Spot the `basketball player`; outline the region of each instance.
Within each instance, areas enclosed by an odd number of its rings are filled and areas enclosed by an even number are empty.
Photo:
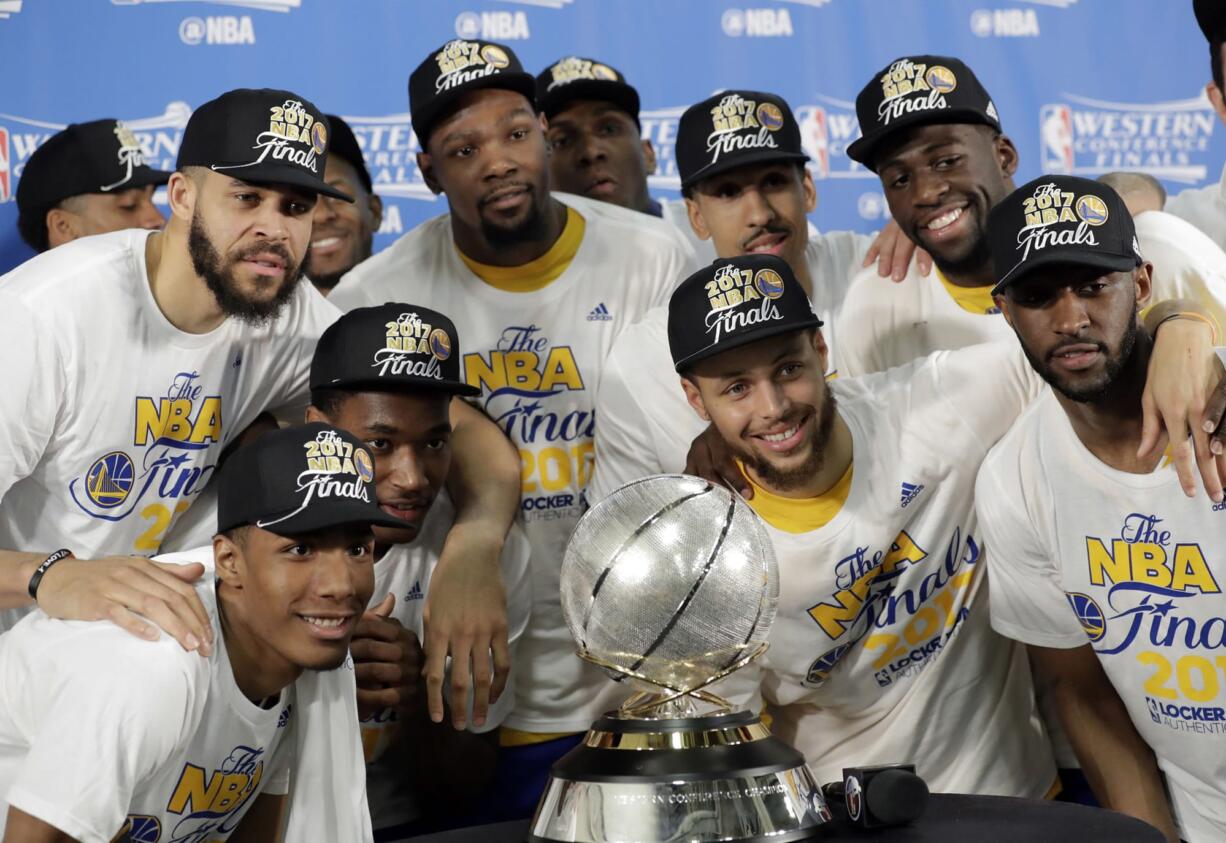
[[[402,524],[375,505],[372,457],[357,438],[321,423],[270,432],[236,453],[220,475],[218,533],[213,542],[217,582],[201,582],[196,589],[218,644],[207,660],[184,651],[172,640],[141,641],[106,623],[85,624],[52,619],[37,611],[0,638],[0,791],[5,801],[0,830],[4,843],[57,843],[61,841],[188,840],[276,841],[293,763],[294,730],[299,728],[305,700],[294,691],[303,672],[333,671],[346,661],[350,637],[374,587],[372,526],[395,528]],[[317,798],[353,801],[360,816],[362,789],[327,771],[310,771],[334,787]],[[356,723],[325,723],[332,740],[359,741]]]
[[[154,187],[166,184],[171,174],[148,167],[142,148],[130,128],[113,118],[71,125],[51,136],[30,155],[17,186],[18,230],[25,242],[38,253],[82,237],[133,228],[159,229],[166,221],[153,202]]]
[[[372,181],[359,145],[350,126],[338,115],[326,115],[332,131],[328,159],[324,177],[326,182],[337,190],[354,197],[351,203],[324,196],[316,203],[310,245],[310,280],[325,297],[345,273],[373,253],[373,237],[382,222],[382,200],[373,191]]]
[[[301,283],[316,195],[345,196],[323,181],[329,130],[321,112],[289,91],[243,89],[229,92],[197,109],[186,127],[168,194],[172,217],[165,232],[128,231],[82,239],[36,257],[0,279],[0,345],[11,362],[0,374],[0,601],[0,630],[8,628],[36,602],[50,615],[90,620],[108,617],[133,633],[154,636],[154,623],[192,649],[208,645],[210,627],[189,583],[200,575],[200,567],[166,568],[137,557],[156,554],[166,533],[212,475],[222,448],[263,410],[307,405],[310,356],[318,335],[340,314],[310,287]],[[437,576],[429,630],[443,645],[428,648],[432,703],[441,718],[441,680],[447,651],[488,654],[505,616],[496,560],[514,505],[498,499],[517,472],[500,432],[469,408],[457,408],[456,450],[480,477],[474,485],[466,469],[455,472],[467,492],[454,543]],[[34,579],[46,559],[63,557],[42,579]]]
[[[1066,732],[1102,805],[1149,821],[1172,841],[1213,842],[1226,838],[1226,740],[1222,728],[1222,664],[1216,660],[1226,608],[1218,562],[1226,555],[1225,505],[1183,496],[1169,463],[1157,456],[1137,457],[1142,426],[1141,407],[1153,347],[1137,316],[1150,294],[1150,264],[1137,252],[1132,220],[1121,200],[1092,181],[1053,175],[1026,184],[994,208],[987,223],[997,275],[996,299],[1032,366],[1050,386],[988,455],[979,473],[975,496],[990,554],[990,602],[993,627],[1006,636],[1026,643],[1038,677],[1046,677]],[[1106,203],[1092,237],[1077,236],[1078,220],[1058,217],[1036,223],[1028,207],[1055,195]]]
[[[1186,189],[1167,199],[1165,210],[1191,223],[1203,232],[1222,249],[1226,251],[1226,167],[1224,167],[1220,181],[1203,187]],[[1226,42],[1226,9],[1216,0],[1192,0],[1193,10],[1198,24],[1208,43],[1211,77],[1204,89],[1207,99],[1222,122],[1226,124],[1226,78],[1223,74],[1223,46]]]
[[[477,401],[519,447],[522,465],[520,516],[533,551],[533,611],[522,642],[515,705],[500,734],[509,767],[500,773],[499,798],[507,799],[510,816],[531,815],[550,763],[578,740],[578,734],[618,699],[618,688],[601,673],[578,658],[560,611],[557,576],[566,541],[584,506],[580,498],[591,474],[594,394],[609,349],[619,333],[653,306],[662,304],[693,255],[679,234],[665,222],[609,203],[550,192],[544,118],[534,111],[535,82],[507,47],[484,41],[456,39],[431,52],[412,74],[409,82],[412,122],[423,147],[417,162],[430,189],[446,195],[449,213],[424,223],[350,272],[330,297],[343,308],[395,301],[424,301],[452,316],[465,339],[464,379],[482,391]]]
[[[676,151],[689,222],[699,237],[712,242],[718,255],[775,254],[788,263],[824,321],[832,323],[842,306],[851,279],[858,274],[873,237],[849,232],[831,232],[810,238],[807,234],[807,215],[816,206],[816,191],[793,112],[785,101],[774,94],[741,90],[721,92],[688,108],[679,121]],[[682,470],[686,465],[686,454],[705,427],[685,403],[668,363],[667,310],[661,306],[620,336],[609,357],[598,397],[597,466],[589,499],[597,501],[624,483],[651,474]],[[838,342],[831,334],[835,362],[829,374],[837,374]],[[735,483],[739,471],[723,471]]]
[[[803,752],[820,781],[837,778],[842,767],[912,758],[935,790],[1040,797],[1052,788],[1056,772],[1033,701],[1024,651],[992,631],[981,595],[984,550],[973,508],[974,479],[980,460],[1042,386],[1016,347],[1000,343],[940,354],[873,377],[825,380],[827,352],[819,319],[787,264],[771,255],[724,259],[684,281],[669,302],[669,344],[688,401],[738,455],[755,493],[750,504],[767,523],[780,563],[780,601],[765,661],[763,695],[777,706],[774,729]],[[1154,377],[1180,372],[1182,354],[1169,343]],[[1205,325],[1190,325],[1202,346],[1197,359],[1212,357]]]
[[[971,70],[956,58],[924,55],[899,58],[874,75],[856,99],[862,137],[848,147],[848,155],[878,173],[894,219],[913,241],[931,252],[938,268],[936,278],[923,279],[912,273],[904,284],[893,285],[865,270],[853,285],[841,317],[841,367],[849,375],[881,371],[936,351],[1009,338],[1010,332],[990,295],[995,280],[986,235],[986,217],[991,206],[1012,191],[1019,156],[1012,142],[1002,133],[996,106]],[[1211,312],[1226,296],[1221,280],[1202,271],[1177,250],[1168,250],[1154,274],[1155,301],[1186,299]],[[1194,449],[1185,417],[1177,413],[1170,420],[1174,455],[1188,495],[1195,494],[1194,465],[1207,472],[1212,455]],[[1152,450],[1157,441],[1156,431],[1143,443]],[[1204,477],[1207,486],[1218,482]]]
[[[375,526],[375,582],[372,606],[394,599],[389,617],[370,613],[359,623],[352,645],[359,688],[359,709],[367,767],[367,794],[376,833],[427,816],[456,822],[474,810],[493,771],[496,733],[514,698],[514,669],[504,692],[482,723],[470,719],[465,733],[428,721],[420,692],[401,699],[379,687],[382,681],[397,686],[403,679],[404,650],[411,651],[410,665],[420,661],[423,604],[456,512],[443,487],[451,462],[449,406],[452,394],[473,395],[478,391],[461,380],[461,347],[453,323],[440,313],[414,305],[387,304],[348,312],[324,332],[315,351],[311,373],[312,401],[306,419],[334,425],[363,440],[375,458],[375,489],[380,507],[405,523],[394,528]],[[531,608],[528,543],[515,525],[502,549],[501,570],[508,597],[508,656],[512,663]],[[406,837],[413,828],[399,828],[387,837]]]

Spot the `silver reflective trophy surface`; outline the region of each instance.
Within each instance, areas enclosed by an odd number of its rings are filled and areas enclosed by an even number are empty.
[[[762,655],[778,601],[778,568],[769,536],[758,518],[738,496],[693,476],[661,475],[627,484],[591,509],[578,523],[567,548],[560,579],[562,610],[581,655],[636,691],[623,705],[596,721],[581,744],[556,762],[532,823],[531,840],[540,843],[703,843],[707,841],[792,841],[806,839],[832,817],[801,754],[772,736],[756,712],[738,710],[708,688]]]

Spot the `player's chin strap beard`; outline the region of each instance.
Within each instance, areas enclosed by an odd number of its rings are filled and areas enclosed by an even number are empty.
[[[204,280],[224,314],[256,327],[261,326],[274,319],[292,296],[299,280],[308,271],[310,256],[309,250],[297,267],[292,269],[292,257],[284,247],[277,244],[246,249],[228,266],[223,266],[223,259],[207,234],[200,213],[195,213],[189,230],[188,247],[194,271]],[[273,298],[266,301],[254,301],[241,294],[230,270],[232,263],[242,259],[244,255],[257,253],[267,251],[278,255],[286,262],[286,277]]]

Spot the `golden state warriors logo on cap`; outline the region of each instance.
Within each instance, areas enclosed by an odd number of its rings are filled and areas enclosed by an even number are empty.
[[[354,464],[358,474],[362,481],[368,483],[374,480],[374,469],[373,462],[367,451],[361,448],[357,448],[354,452]]]
[[[784,282],[779,273],[772,269],[760,269],[754,276],[754,287],[767,299],[776,299],[784,294]]]
[[[450,337],[447,332],[440,328],[436,328],[430,333],[429,342],[430,353],[438,360],[443,361],[449,358],[452,352],[452,346]]]
[[[783,126],[784,118],[782,110],[773,103],[767,102],[762,102],[757,109],[757,118],[761,125],[772,132],[778,130]]]
[[[929,68],[925,76],[925,80],[930,88],[940,93],[946,94],[952,92],[957,87],[957,80],[955,75],[950,69],[943,66],[938,65]]]
[[[1100,197],[1090,194],[1078,197],[1076,204],[1076,213],[1079,218],[1090,225],[1097,226],[1104,224],[1107,220],[1109,212],[1106,204]]]
[[[593,63],[591,67],[591,71],[594,79],[605,81],[617,81],[618,75],[613,69],[603,64],[597,63]]]
[[[326,151],[327,143],[327,131],[322,121],[315,122],[311,130],[311,139],[312,147],[316,153],[321,155]]]
[[[491,44],[486,44],[480,51],[483,59],[490,65],[499,69],[506,68],[509,64],[509,58],[507,54],[501,47]]]

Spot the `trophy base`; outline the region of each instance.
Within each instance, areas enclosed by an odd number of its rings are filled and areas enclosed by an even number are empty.
[[[596,722],[582,743],[555,763],[531,826],[530,842],[537,843],[705,843],[711,841],[778,843],[807,839],[832,817],[819,788],[798,752],[772,736],[757,715],[748,711],[724,715],[665,720],[631,719],[606,716]]]

